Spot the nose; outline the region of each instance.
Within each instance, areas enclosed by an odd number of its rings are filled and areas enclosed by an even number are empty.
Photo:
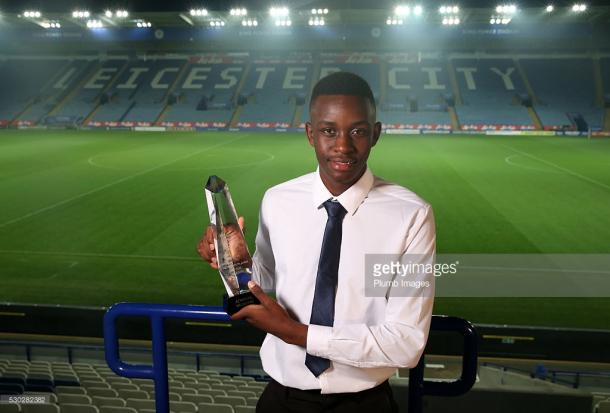
[[[335,148],[334,148],[337,152],[346,154],[354,151],[353,141],[348,130],[339,132],[335,141]]]

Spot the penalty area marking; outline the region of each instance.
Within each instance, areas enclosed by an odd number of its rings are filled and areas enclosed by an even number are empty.
[[[0,224],[0,228],[16,223],[64,205],[76,200],[101,191],[135,178],[141,176],[183,160],[187,159],[209,150],[226,145],[245,138],[248,135],[245,135],[207,147],[195,152],[181,157],[135,173],[124,177],[104,185],[63,200],[15,218],[7,221]]]
[[[610,186],[591,178],[573,171],[569,169],[556,164],[552,162],[538,157],[527,152],[516,149],[510,146],[503,144],[499,144],[502,146],[513,151],[553,167],[567,174],[585,181],[603,188],[610,191]]]
[[[523,165],[513,161],[513,158],[523,156],[520,154],[513,154],[513,155],[506,156],[504,160],[508,165],[524,169],[532,170],[540,172],[557,174],[561,172],[559,172],[555,170],[548,168],[550,169],[543,169],[531,166],[529,166]]]

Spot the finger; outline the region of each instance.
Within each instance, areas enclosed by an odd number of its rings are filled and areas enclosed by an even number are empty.
[[[252,280],[248,282],[248,287],[249,289],[252,293],[259,301],[263,306],[268,307],[268,306],[272,300],[267,294],[265,294],[258,284],[257,284]]]
[[[243,233],[245,233],[246,230],[245,225],[245,220],[243,216],[240,216],[238,219],[238,223]]]

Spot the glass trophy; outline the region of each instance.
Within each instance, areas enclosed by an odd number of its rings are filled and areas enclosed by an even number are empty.
[[[227,184],[217,176],[213,175],[208,178],[205,188],[205,192],[210,221],[214,231],[214,241],[217,261],[221,278],[227,293],[224,302],[225,311],[231,315],[250,304],[259,304],[258,300],[249,290],[247,285],[252,275],[252,262],[243,233],[239,225],[236,211]]]

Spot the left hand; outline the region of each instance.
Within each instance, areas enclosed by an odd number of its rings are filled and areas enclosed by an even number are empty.
[[[261,305],[249,305],[232,316],[232,320],[240,320],[244,319],[257,328],[273,335],[281,339],[287,343],[306,347],[307,337],[307,326],[300,323],[290,316],[288,312],[274,300],[262,291],[261,287],[252,281],[249,281],[248,286],[255,297],[260,301]]]

